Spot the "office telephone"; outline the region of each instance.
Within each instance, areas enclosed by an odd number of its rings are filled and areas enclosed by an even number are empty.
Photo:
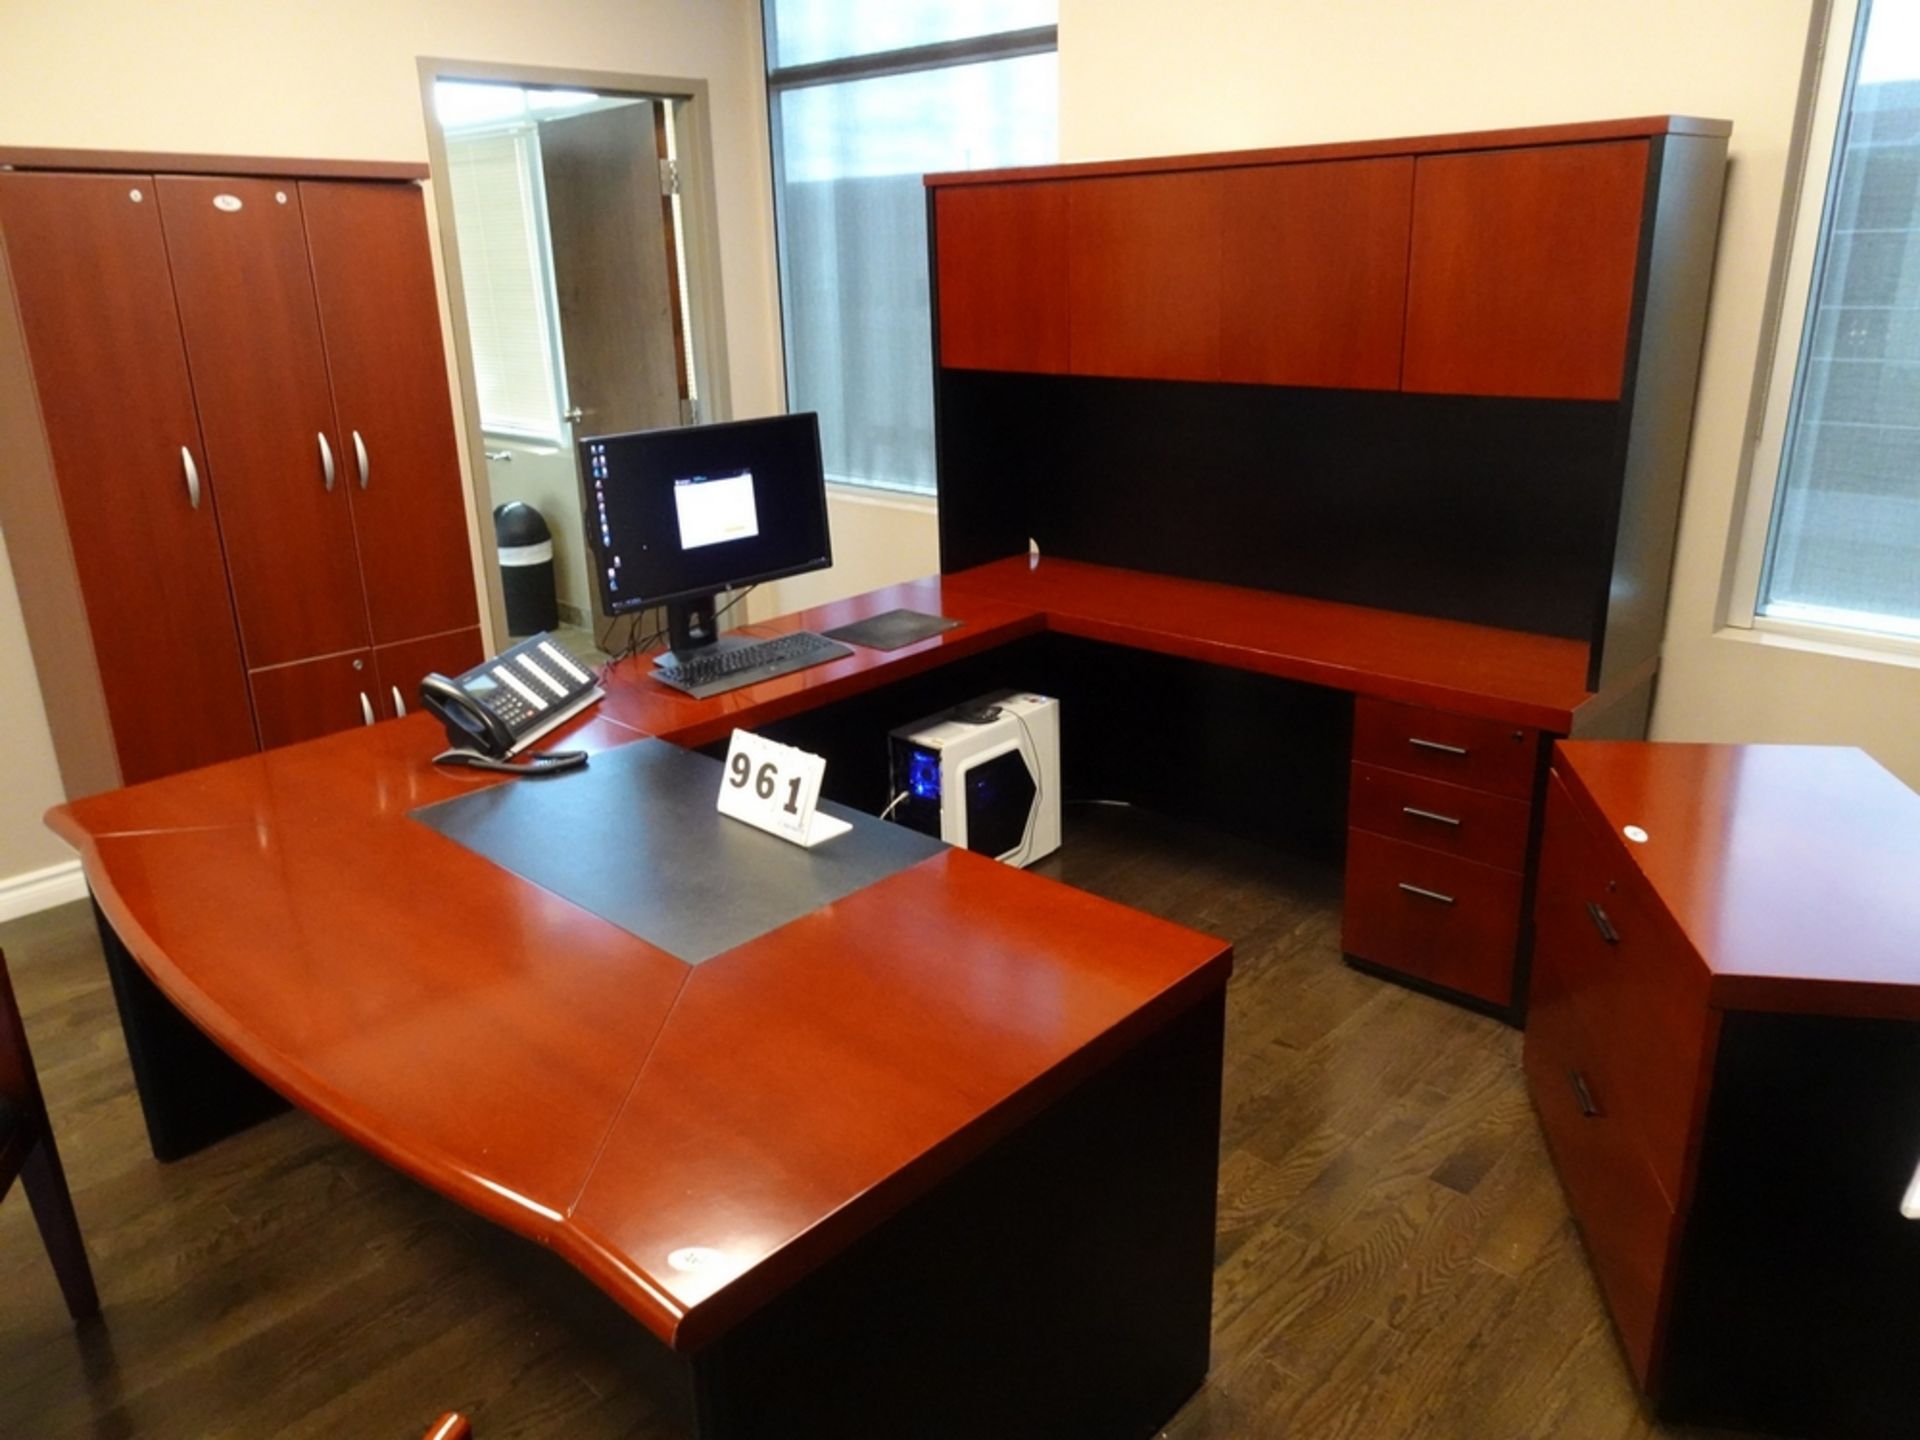
[[[520,642],[456,678],[431,673],[421,680],[421,703],[441,720],[452,748],[435,757],[436,762],[530,774],[565,769],[586,763],[586,752],[562,752],[534,757],[516,764],[507,763],[535,741],[600,699],[604,693],[590,670],[545,633]]]

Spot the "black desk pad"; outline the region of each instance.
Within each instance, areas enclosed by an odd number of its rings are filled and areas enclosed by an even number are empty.
[[[825,632],[828,638],[883,651],[896,650],[960,626],[965,622],[902,608],[899,608]]]
[[[942,851],[941,841],[825,801],[819,809],[853,823],[853,830],[809,851],[716,812],[723,765],[718,761],[658,740],[644,740],[594,755],[586,769],[550,777],[517,780],[414,810],[411,817],[480,855],[691,965],[710,959]]]

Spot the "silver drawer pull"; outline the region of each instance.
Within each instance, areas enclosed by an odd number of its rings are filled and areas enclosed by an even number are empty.
[[[334,487],[335,479],[335,463],[330,444],[324,433],[318,433],[317,438],[322,464],[324,489],[330,493]]]
[[[1411,806],[1403,806],[1403,815],[1452,827],[1458,827],[1463,823],[1460,818]]]
[[[1911,1220],[1920,1220],[1920,1164],[1917,1164],[1914,1174],[1900,1206],[1900,1212],[1904,1218]]]
[[[1455,897],[1405,882],[1399,882],[1399,889],[1412,895],[1447,905],[1455,904]]]
[[[363,691],[358,693],[364,724],[370,726],[375,723],[375,716],[373,707],[367,693]]]
[[[400,718],[405,718],[408,712],[403,698],[397,686],[390,686],[390,691],[394,704],[396,716]]]
[[[1589,901],[1586,908],[1596,928],[1604,942],[1610,945],[1617,945],[1620,941],[1620,937],[1604,909],[1596,902]]]
[[[1413,747],[1454,756],[1465,757],[1470,753],[1468,748],[1417,737],[1409,737],[1408,743]]]
[[[189,449],[183,445],[180,450],[184,475],[190,506],[194,511],[199,508],[201,500],[201,484],[196,464]]]
[[[352,437],[358,473],[359,487],[363,492],[367,489],[370,477],[370,464],[367,448],[359,431],[353,430]]]

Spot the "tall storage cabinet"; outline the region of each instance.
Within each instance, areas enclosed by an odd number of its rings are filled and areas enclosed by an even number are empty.
[[[71,155],[74,167],[0,170],[0,419],[9,425],[1,514],[69,795],[130,783],[399,713],[425,669],[462,670],[482,655],[468,534],[421,194],[400,176],[365,179],[246,175],[81,170],[94,157]]]

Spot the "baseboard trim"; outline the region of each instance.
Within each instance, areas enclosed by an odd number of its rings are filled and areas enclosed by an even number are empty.
[[[62,904],[86,898],[88,893],[84,875],[78,858],[0,879],[0,922],[10,921]]]

